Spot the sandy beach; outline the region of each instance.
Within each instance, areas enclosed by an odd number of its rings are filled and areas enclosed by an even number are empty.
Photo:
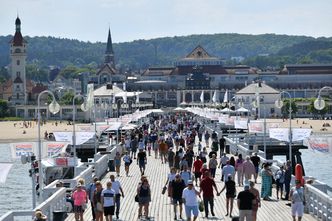
[[[25,141],[37,141],[38,137],[38,127],[36,122],[31,121],[32,125],[26,128],[23,127],[23,121],[18,121],[16,122],[0,122],[0,126],[1,130],[0,135],[0,143],[18,142]],[[312,127],[313,133],[325,133],[332,134],[332,120],[314,120],[302,118],[297,119],[292,119],[292,127],[297,128],[308,128]],[[42,139],[46,130],[48,133],[56,131],[72,131],[72,125],[67,125],[67,121],[62,121],[62,123],[58,123],[56,127],[55,121],[50,121],[45,124],[41,126],[41,135]],[[290,122],[286,119],[284,122],[282,119],[267,119],[267,122],[278,123],[282,127],[288,127]],[[331,127],[323,127],[324,122],[331,125]],[[22,132],[25,131],[25,134]],[[322,131],[323,128],[325,129]]]

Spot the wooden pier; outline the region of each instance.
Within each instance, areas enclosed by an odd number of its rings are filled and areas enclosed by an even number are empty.
[[[149,214],[150,220],[161,221],[167,221],[174,220],[174,216],[173,207],[167,194],[163,195],[161,193],[169,172],[168,164],[162,164],[160,159],[155,159],[153,152],[148,158],[147,168],[145,173],[150,183],[152,194],[152,200],[150,204],[150,210]],[[118,179],[121,183],[125,196],[124,198],[121,198],[120,221],[127,221],[138,220],[138,204],[133,201],[140,178],[139,168],[135,160],[130,167],[130,172],[129,177],[126,176],[124,170],[124,166],[121,166],[121,175]],[[274,201],[262,201],[262,205],[260,209],[259,207],[257,221],[283,221],[292,220],[291,215],[291,207],[286,204],[290,201],[276,200],[275,189],[274,187],[272,197]],[[226,212],[225,195],[225,191],[219,196],[215,196],[215,217],[205,218],[205,212],[200,213],[198,220],[231,220],[230,216],[225,216]],[[221,170],[217,168],[217,174],[215,179],[219,192],[224,185],[224,184],[220,179]],[[91,209],[89,205],[84,214],[84,221],[92,221]],[[302,219],[304,221],[312,221],[317,220],[309,214],[305,214]],[[103,186],[106,186],[106,182],[111,174],[116,174],[113,172],[108,172],[102,179]],[[233,216],[239,215],[235,199],[234,205]],[[74,221],[74,213],[68,213],[67,221]],[[260,190],[261,187],[259,178],[256,188]],[[243,191],[243,187],[237,187],[237,192]],[[182,216],[185,220],[184,210]]]

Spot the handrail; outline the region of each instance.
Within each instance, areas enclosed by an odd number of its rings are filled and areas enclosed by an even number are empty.
[[[56,187],[56,183],[60,180],[56,180],[44,188],[44,191],[42,196],[43,202],[39,205],[33,210],[20,210],[7,212],[7,213],[0,217],[0,221],[14,221],[18,217],[24,217],[29,216],[30,221],[36,209],[41,209],[45,215],[47,215],[49,220],[53,220],[53,211],[66,211],[66,196],[67,188],[63,187],[59,188]],[[107,172],[108,166],[108,160],[114,158],[115,154],[117,150],[117,146],[112,145],[113,148],[111,149],[109,154],[103,155],[99,153],[95,155],[96,162],[90,165],[82,171],[79,175],[72,179],[67,179],[61,180],[65,185],[67,184],[68,188],[71,189],[75,187],[79,179],[83,178],[87,184],[88,183],[92,182],[93,176],[94,175],[100,178]]]

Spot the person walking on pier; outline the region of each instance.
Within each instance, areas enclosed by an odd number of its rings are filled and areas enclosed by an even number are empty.
[[[175,176],[175,181],[174,179],[171,183],[172,191],[172,201],[174,208],[174,220],[177,220],[177,204],[179,204],[179,216],[181,220],[182,218],[182,209],[183,211],[182,205],[183,201],[182,200],[182,193],[183,191],[186,187],[184,180],[182,179],[180,174],[178,172]]]
[[[243,175],[244,173],[245,182],[248,182],[255,173],[255,167],[254,165],[251,161],[249,156],[247,156],[246,159],[243,164]]]
[[[218,197],[226,188],[226,209],[227,211],[226,216],[230,215],[230,217],[232,217],[232,213],[233,207],[234,199],[236,196],[236,185],[234,181],[233,180],[233,176],[232,174],[228,174],[227,176],[227,180],[225,177],[225,184],[221,191],[218,194],[217,192]]]
[[[301,221],[304,211],[305,198],[304,194],[304,190],[302,186],[300,181],[296,180],[296,186],[291,189],[289,197],[291,200],[292,204],[291,209],[292,207],[292,215],[293,221],[296,221],[296,215],[298,219],[298,221]]]
[[[96,218],[94,202],[93,201],[96,188],[96,182],[99,180],[97,179],[99,178],[95,177],[93,178],[93,182],[88,185],[87,192],[89,200],[90,200],[92,213],[93,220],[97,219]]]
[[[196,160],[194,162],[193,166],[193,170],[195,178],[196,186],[198,186],[198,180],[201,181],[201,171],[203,164],[203,162],[201,161],[199,156],[196,156]]]
[[[249,190],[255,197],[254,204],[253,202],[252,209],[252,221],[256,221],[257,219],[257,212],[259,207],[261,207],[260,195],[258,190],[253,186],[255,186],[255,182],[251,181],[249,181],[250,188]]]
[[[116,152],[116,154],[114,158],[115,170],[118,177],[120,176],[121,159],[121,156],[119,152]]]
[[[104,211],[104,215],[106,219],[106,221],[112,221],[112,216],[114,215],[115,205],[114,207],[115,197],[115,193],[113,189],[112,188],[112,182],[110,181],[109,180],[106,184],[107,187],[101,193],[101,200],[103,207]]]
[[[141,175],[144,175],[145,171],[145,166],[147,162],[146,151],[145,153],[144,149],[140,149],[138,154],[137,155],[137,164],[138,164],[140,169]]]
[[[96,187],[93,193],[93,199],[92,197],[91,202],[93,205],[92,210],[92,214],[96,214],[95,215],[93,218],[93,220],[98,221],[103,221],[103,205],[101,199],[101,194],[103,189],[101,184],[100,181],[96,181],[95,185]]]
[[[283,191],[285,176],[284,167],[282,166],[280,166],[280,168],[275,174],[276,190],[277,199],[279,199],[279,189],[280,191],[280,197],[281,199],[283,195]]]
[[[242,186],[243,184],[243,165],[244,161],[242,157],[242,154],[239,154],[235,164],[235,168],[237,176],[237,182],[239,186]]]
[[[248,183],[245,183],[244,188],[244,190],[239,193],[237,199],[237,203],[239,211],[239,221],[244,221],[244,220],[248,221],[252,221],[252,211],[253,205],[255,202],[255,196],[249,191],[250,187]]]
[[[121,196],[124,197],[124,193],[119,180],[115,180],[115,176],[114,175],[110,175],[110,179],[112,183],[112,189],[114,190],[115,194],[115,204],[116,208],[115,215],[116,213],[116,218],[119,219],[120,206],[120,202]]]
[[[75,220],[78,221],[78,220],[83,221],[83,214],[85,210],[87,201],[87,194],[85,190],[82,187],[81,183],[78,183],[76,187],[76,190],[73,192],[72,197],[74,201],[74,206]]]
[[[250,158],[255,167],[255,173],[254,175],[255,183],[257,183],[257,179],[258,175],[260,162],[260,158],[257,153],[256,151],[251,158]]]
[[[210,173],[213,178],[215,178],[216,170],[216,169],[218,165],[218,161],[216,159],[216,154],[212,154],[212,157],[209,161],[209,167]]]
[[[214,200],[213,187],[218,194],[218,190],[215,182],[211,176],[209,172],[205,172],[205,177],[200,183],[200,193],[203,192],[203,197],[205,213],[205,217],[208,218],[209,213],[209,209],[208,207],[210,203],[210,208],[212,216],[215,216],[214,211]]]
[[[129,155],[127,151],[125,153],[125,157],[124,155],[123,160],[125,164],[126,177],[127,176],[129,176],[129,169],[130,165],[132,162],[132,160]]]
[[[285,190],[285,195],[284,200],[289,200],[290,189],[290,185],[292,176],[292,170],[291,161],[287,160],[285,168],[285,178],[284,182]]]
[[[226,143],[226,140],[223,135],[219,140],[220,152],[220,156],[222,156],[224,152]]]
[[[147,178],[143,178],[142,182],[137,189],[137,193],[139,206],[138,213],[138,218],[139,220],[142,216],[142,210],[144,206],[144,214],[146,219],[148,220],[150,219],[148,215],[149,215],[149,204],[151,201],[151,191],[150,186],[148,182]]]
[[[192,220],[191,218],[193,214],[193,217],[194,215],[193,220],[194,221],[197,219],[199,213],[198,206],[198,201],[197,196],[201,196],[199,195],[199,191],[197,191],[193,185],[193,181],[191,180],[188,181],[188,186],[183,190],[182,195],[182,200],[185,205],[185,209],[187,220],[187,221],[191,221]]]
[[[272,176],[273,176],[272,172],[268,163],[264,163],[263,166],[263,168],[261,172],[262,179],[261,190],[261,198],[263,198],[263,199],[268,201],[272,200],[270,198],[272,194]]]

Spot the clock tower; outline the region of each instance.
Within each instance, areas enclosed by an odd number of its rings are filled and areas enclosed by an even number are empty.
[[[10,55],[11,61],[10,68],[12,84],[12,95],[10,101],[14,105],[26,104],[27,99],[26,82],[26,74],[27,42],[23,37],[21,33],[21,20],[17,16],[15,23],[16,30],[14,36],[10,42]]]

